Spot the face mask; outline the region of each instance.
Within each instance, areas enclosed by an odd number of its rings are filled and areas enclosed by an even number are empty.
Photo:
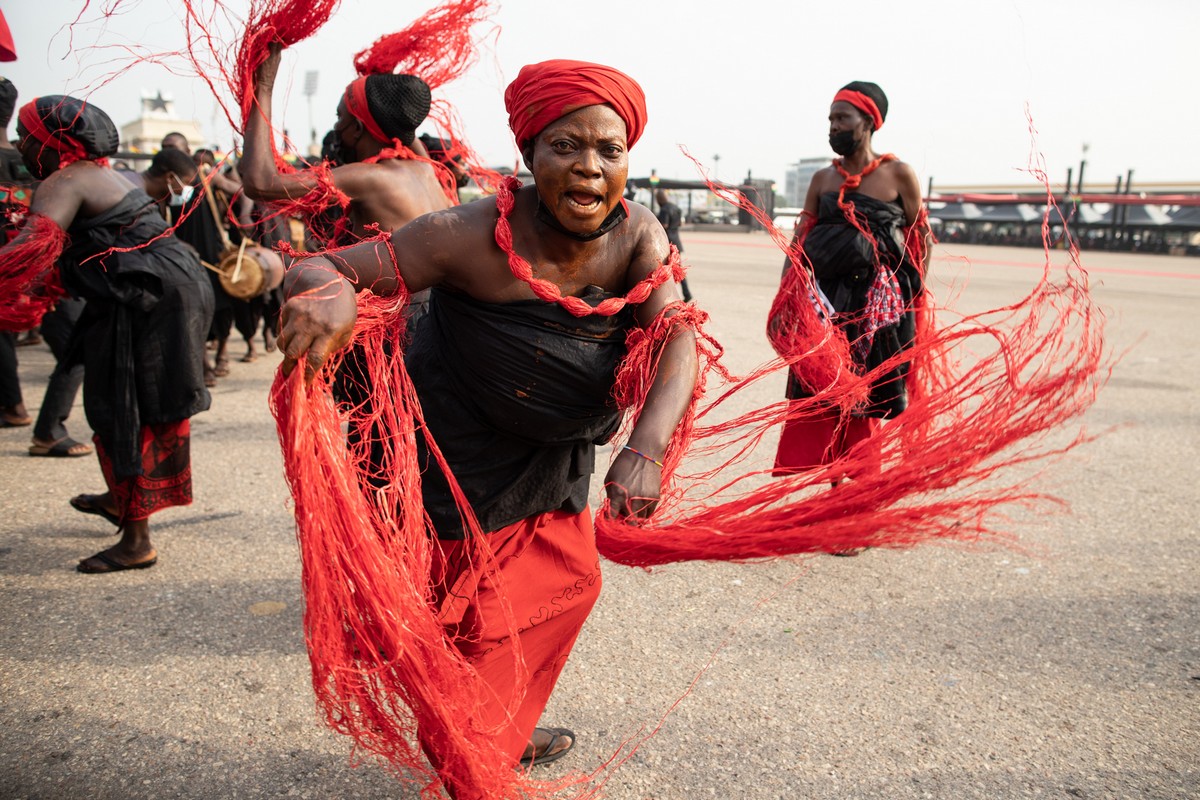
[[[337,133],[335,128],[335,134],[329,148],[329,159],[335,166],[353,163],[357,160],[357,145],[362,135],[361,130],[355,139],[353,145],[346,145],[342,139],[341,134]]]
[[[182,207],[191,199],[194,193],[194,187],[190,185],[180,182],[181,189],[179,193],[174,192],[171,188],[170,180],[168,180],[169,206],[174,207]],[[180,180],[176,177],[176,181]]]
[[[840,156],[847,156],[853,153],[858,143],[853,131],[843,131],[838,133],[829,135],[829,143],[832,150]]]
[[[322,154],[324,159],[329,162],[334,166],[344,165],[346,162],[344,156],[344,147],[339,137],[335,136],[329,143]]]

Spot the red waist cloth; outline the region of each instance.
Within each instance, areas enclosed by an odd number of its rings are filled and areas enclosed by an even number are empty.
[[[487,685],[479,710],[480,725],[495,728],[500,750],[509,755],[514,766],[523,753],[577,637],[601,590],[601,577],[590,508],[577,513],[553,511],[531,517],[484,535],[503,588],[480,568],[486,559],[471,558],[471,540],[440,540],[433,553],[432,575],[436,593],[434,604],[449,637]],[[422,746],[435,767],[439,766],[438,742],[422,736]],[[449,788],[454,783],[442,774]]]
[[[153,514],[168,507],[192,504],[192,486],[190,460],[190,419],[151,425],[143,425],[141,429],[141,458],[142,474],[119,480],[115,480],[112,462],[99,435],[93,437],[104,478],[113,496],[123,523],[147,519]]]
[[[830,464],[848,454],[857,443],[870,440],[877,432],[881,423],[879,419],[844,415],[831,408],[826,414],[817,417],[786,420],[782,429],[772,474],[778,477]],[[880,444],[876,441],[866,445],[855,463],[862,463],[866,457],[865,467],[870,474],[878,474],[880,470]]]

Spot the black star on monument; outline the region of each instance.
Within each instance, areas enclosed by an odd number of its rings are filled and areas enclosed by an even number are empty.
[[[169,101],[163,98],[161,90],[159,90],[155,98],[147,98],[148,110],[153,111],[168,111],[168,103]]]

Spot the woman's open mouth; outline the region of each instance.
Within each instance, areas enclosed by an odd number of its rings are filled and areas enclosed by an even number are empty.
[[[602,204],[603,198],[601,195],[586,192],[574,191],[565,193],[565,198],[569,206],[585,212],[590,212],[594,211]]]

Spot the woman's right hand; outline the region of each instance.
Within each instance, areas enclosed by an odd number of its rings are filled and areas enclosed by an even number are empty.
[[[263,63],[259,65],[255,72],[256,85],[269,89],[273,88],[276,81],[278,71],[281,61],[282,45],[277,42],[273,42],[268,45],[268,54]]]
[[[357,314],[354,286],[323,259],[315,258],[298,261],[289,268],[284,279],[284,303],[281,316],[281,329],[277,343],[284,357],[282,368],[286,377],[303,358],[305,363],[305,380],[310,381],[332,353],[346,346],[350,341]]]

